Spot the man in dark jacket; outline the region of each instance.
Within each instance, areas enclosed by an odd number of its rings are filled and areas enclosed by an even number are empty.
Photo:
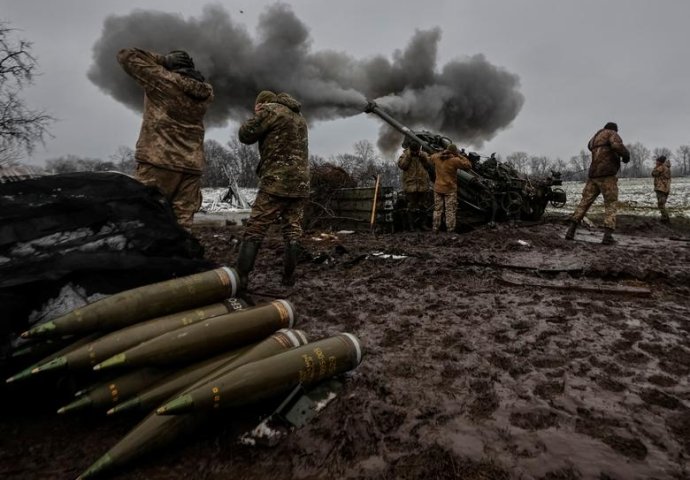
[[[618,133],[617,123],[609,122],[602,129],[595,133],[588,143],[588,148],[592,153],[592,159],[588,174],[588,179],[582,193],[582,199],[570,219],[570,225],[566,234],[565,238],[573,241],[578,225],[601,192],[604,199],[604,235],[601,243],[609,245],[616,243],[612,235],[615,229],[618,192],[617,174],[620,169],[620,162],[628,163],[630,156],[629,152]]]
[[[201,204],[200,180],[204,163],[203,145],[205,132],[203,118],[213,99],[213,88],[195,68],[192,58],[185,51],[177,50],[165,55],[134,48],[128,48],[119,51],[116,58],[122,67],[144,90],[144,111],[140,134],[136,145],[135,158],[137,162],[136,178],[143,183],[158,188],[171,204],[179,224],[189,230],[195,213]]]
[[[398,163],[398,167],[403,171],[402,176],[402,184],[407,204],[407,221],[410,230],[425,229],[424,220],[424,212],[426,208],[425,202],[429,188],[430,177],[426,169],[428,162],[428,156],[425,152],[421,150],[421,144],[414,142],[407,147],[399,158]]]
[[[239,140],[246,144],[259,143],[260,162],[257,168],[259,179],[259,190],[247,223],[236,266],[240,276],[241,288],[247,289],[249,272],[253,269],[255,260],[262,241],[270,225],[282,218],[282,232],[285,243],[284,266],[282,281],[283,285],[294,285],[297,260],[302,232],[303,211],[309,197],[310,187],[308,156],[308,134],[307,123],[300,113],[301,107],[299,102],[286,93],[275,94],[269,91],[261,91],[255,100],[255,115],[242,124],[239,130]]]

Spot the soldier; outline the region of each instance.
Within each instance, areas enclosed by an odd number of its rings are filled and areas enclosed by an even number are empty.
[[[147,185],[157,187],[171,204],[180,225],[189,231],[195,214],[201,204],[200,180],[204,161],[203,143],[205,132],[203,118],[213,98],[213,88],[195,68],[193,60],[186,52],[179,50],[172,51],[166,55],[134,48],[129,48],[118,51],[117,60],[125,71],[136,80],[145,91],[143,120],[136,147],[135,158],[137,162],[136,179]]]
[[[654,178],[654,189],[657,197],[658,207],[661,214],[661,223],[670,223],[670,219],[666,207],[666,202],[670,192],[671,176],[670,167],[665,156],[661,155],[656,160],[656,165],[651,174]]]
[[[609,122],[601,129],[588,142],[588,148],[592,153],[592,158],[588,174],[588,179],[582,193],[581,201],[569,220],[570,224],[565,238],[573,241],[577,227],[597,197],[601,193],[604,199],[605,216],[604,221],[604,235],[602,239],[602,244],[610,245],[617,242],[612,235],[615,229],[618,194],[617,174],[620,169],[620,162],[628,163],[630,158],[629,152],[618,133],[618,125],[613,122]]]
[[[457,169],[469,170],[471,167],[471,162],[466,157],[459,154],[457,146],[451,143],[445,150],[433,154],[429,159],[429,164],[433,165],[435,169],[434,196],[434,207],[432,228],[434,232],[439,232],[441,221],[445,207],[445,214],[446,228],[447,232],[451,232],[455,230],[456,222],[457,200]]]
[[[285,243],[282,285],[294,285],[297,257],[300,247],[299,242],[302,232],[303,211],[308,199],[310,188],[308,157],[308,131],[306,121],[300,113],[301,105],[297,100],[285,93],[276,94],[269,91],[261,91],[255,100],[255,115],[240,126],[238,137],[243,144],[259,143],[260,161],[256,171],[259,178],[259,189],[242,240],[236,268],[240,276],[240,289],[247,289],[249,272],[253,269],[255,260],[262,241],[270,225],[282,218],[282,232]]]
[[[423,212],[426,208],[425,201],[427,193],[429,190],[429,175],[426,169],[429,160],[427,154],[421,150],[421,145],[417,142],[413,142],[404,151],[398,161],[398,167],[403,171],[402,178],[403,188],[407,202],[407,220],[410,230],[425,229]]]

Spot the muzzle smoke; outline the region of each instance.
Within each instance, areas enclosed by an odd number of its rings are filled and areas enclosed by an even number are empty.
[[[136,47],[165,53],[174,49],[185,49],[194,59],[197,68],[213,86],[216,98],[207,116],[208,126],[222,126],[229,120],[242,121],[252,112],[255,95],[263,89],[289,92],[302,103],[304,116],[311,122],[346,117],[361,113],[368,99],[372,99],[409,127],[438,131],[460,143],[467,143],[478,147],[516,117],[524,101],[517,76],[491,64],[480,54],[462,61],[454,60],[437,69],[437,47],[441,37],[441,30],[416,31],[406,48],[395,52],[390,60],[382,55],[360,60],[342,52],[312,49],[308,28],[296,16],[288,5],[279,3],[267,8],[260,18],[255,37],[250,35],[243,25],[235,22],[220,5],[206,6],[199,18],[185,19],[175,14],[153,11],[136,10],[126,16],[111,16],[106,19],[101,37],[93,47],[94,62],[87,74],[91,81],[118,101],[138,111],[143,106],[141,89],[122,71],[115,58],[118,49]],[[378,144],[383,151],[393,151],[401,145],[399,135],[383,124]]]

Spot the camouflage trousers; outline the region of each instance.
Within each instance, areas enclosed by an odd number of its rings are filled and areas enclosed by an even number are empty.
[[[661,218],[664,220],[669,220],[669,215],[666,209],[666,204],[668,197],[669,193],[659,191],[655,191],[657,198],[658,207],[661,214]]]
[[[162,168],[146,163],[138,163],[135,174],[136,179],[145,185],[157,188],[170,203],[176,216],[178,223],[187,230],[191,228],[194,214],[201,207],[200,175],[175,171]]]
[[[445,215],[446,231],[451,232],[455,230],[456,224],[457,200],[457,193],[445,194],[434,192],[434,207],[432,228],[434,232],[438,232],[440,228],[442,218],[445,210]]]
[[[258,242],[262,241],[271,225],[280,219],[283,237],[285,241],[299,240],[302,235],[302,227],[304,210],[309,198],[282,197],[270,194],[260,190],[254,202],[251,213],[244,232],[244,239]]]
[[[618,197],[617,176],[604,176],[606,177],[589,178],[583,190],[581,200],[578,206],[572,215],[571,220],[578,222],[582,220],[593,203],[600,194],[604,197],[604,225],[606,228],[615,229]]]

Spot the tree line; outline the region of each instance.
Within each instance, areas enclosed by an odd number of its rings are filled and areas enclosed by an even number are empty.
[[[17,163],[24,154],[30,154],[36,145],[43,142],[45,137],[50,135],[48,128],[54,118],[43,111],[30,108],[21,97],[21,90],[32,82],[36,73],[36,61],[31,52],[32,42],[13,38],[14,30],[0,20],[0,167]],[[255,172],[259,157],[256,147],[244,145],[234,138],[225,144],[212,140],[205,141],[206,166],[202,178],[202,185],[208,187],[228,186],[233,179],[240,187],[257,187],[257,177]],[[353,145],[351,152],[335,154],[328,158],[312,155],[309,161],[314,165],[330,164],[347,172],[356,184],[362,186],[372,185],[378,175],[383,185],[400,187],[400,176],[395,159],[383,158],[371,142],[361,139]],[[585,180],[590,160],[590,153],[582,150],[567,161],[560,158],[553,159],[546,156],[531,155],[526,152],[519,151],[508,154],[504,161],[513,166],[518,173],[539,176],[549,175],[551,171],[561,171],[565,180]],[[651,150],[638,142],[628,145],[631,155],[630,162],[622,166],[620,177],[644,177],[649,175],[656,157],[663,154],[671,161],[673,176],[690,176],[690,145],[682,145],[674,151],[664,147]],[[136,167],[133,149],[121,145],[107,160],[69,155],[47,160],[46,171],[50,173],[62,173],[78,171],[117,171],[132,174]],[[496,159],[503,161],[500,155]]]

